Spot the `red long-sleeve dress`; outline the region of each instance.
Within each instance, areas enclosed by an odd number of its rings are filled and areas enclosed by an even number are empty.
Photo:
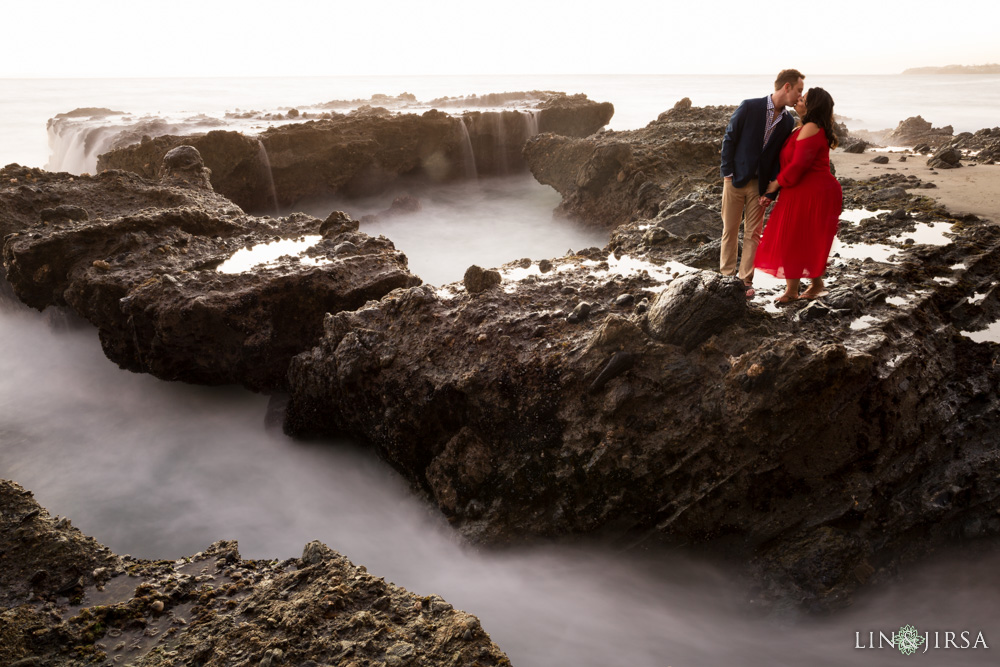
[[[777,201],[764,230],[762,239],[755,258],[755,267],[778,278],[792,279],[821,277],[825,273],[827,261],[837,229],[843,202],[841,186],[830,170],[829,147],[825,132],[821,129],[814,136],[798,141],[798,128],[787,139],[780,153],[780,171],[777,179],[781,188]]]

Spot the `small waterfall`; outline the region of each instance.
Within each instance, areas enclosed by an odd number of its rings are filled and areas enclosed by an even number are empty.
[[[482,178],[488,176],[505,176],[526,171],[526,165],[521,153],[526,140],[539,133],[539,110],[505,110],[466,112],[462,119],[461,135],[463,157],[467,178]]]
[[[540,110],[536,110],[532,109],[525,112],[524,118],[526,135],[525,140],[529,139],[539,133],[539,118]]]
[[[100,127],[96,128],[83,122],[72,122],[57,120],[50,120],[47,125],[48,141],[51,153],[45,169],[54,172],[66,172],[76,175],[96,172],[97,156],[105,149],[109,139]]]
[[[507,176],[510,172],[507,151],[507,141],[504,115],[508,112],[501,111],[496,113],[495,147],[497,158],[498,174]]]
[[[265,178],[269,188],[269,193],[275,216],[279,216],[279,208],[275,185],[271,166],[266,148],[260,139],[258,139],[258,147],[259,145],[258,158],[263,169]]]
[[[468,180],[476,180],[478,177],[478,171],[470,135],[466,123],[465,117],[459,117],[459,123],[462,145],[462,154],[464,177]]]

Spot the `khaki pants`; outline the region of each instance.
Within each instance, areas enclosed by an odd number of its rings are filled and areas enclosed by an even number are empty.
[[[734,187],[731,180],[727,179],[724,183],[722,202],[723,235],[721,240],[720,263],[720,270],[723,275],[731,276],[735,274],[739,245],[738,236],[741,219],[744,223],[743,252],[738,275],[747,285],[752,283],[754,272],[754,259],[762,234],[763,210],[759,205],[758,180],[754,179],[741,188]]]

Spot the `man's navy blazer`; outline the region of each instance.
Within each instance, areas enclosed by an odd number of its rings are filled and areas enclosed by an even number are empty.
[[[780,169],[779,155],[782,145],[795,127],[791,114],[785,113],[771,134],[767,146],[763,146],[767,113],[767,96],[744,100],[734,112],[726,129],[722,145],[721,176],[732,175],[734,187],[742,187],[757,177],[760,194],[764,194],[770,182],[776,178]]]

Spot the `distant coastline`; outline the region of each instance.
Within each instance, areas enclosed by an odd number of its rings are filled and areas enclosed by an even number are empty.
[[[920,75],[927,74],[1000,74],[1000,64],[985,64],[983,65],[951,65],[940,67],[928,67],[908,68],[901,73],[907,75],[916,74]]]

